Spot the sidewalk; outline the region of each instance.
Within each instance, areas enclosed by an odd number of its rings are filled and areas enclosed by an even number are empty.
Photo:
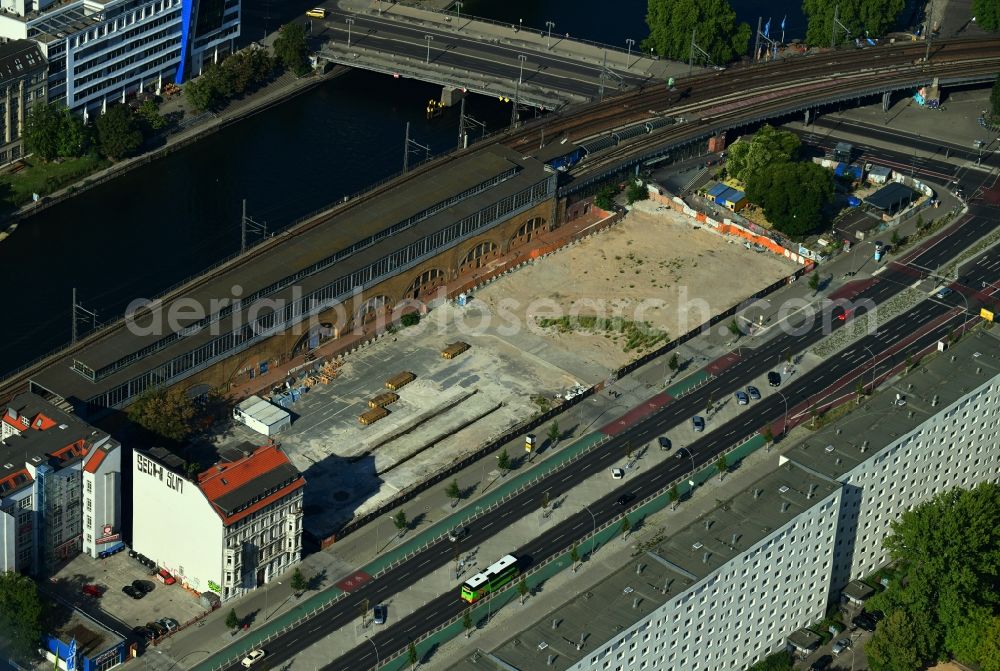
[[[484,40],[532,51],[570,58],[579,62],[600,65],[606,61],[608,67],[633,74],[642,74],[662,80],[688,74],[687,64],[645,56],[637,49],[629,50],[619,47],[574,39],[568,34],[552,33],[550,38],[545,28],[507,24],[445,13],[383,0],[338,0],[338,5],[343,11],[366,14],[450,32],[461,32],[467,36],[476,36]],[[697,72],[705,71],[698,67]]]

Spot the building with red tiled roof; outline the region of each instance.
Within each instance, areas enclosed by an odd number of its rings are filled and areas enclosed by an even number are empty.
[[[202,592],[213,592],[223,600],[238,597],[276,578],[300,561],[302,544],[302,502],[305,480],[277,444],[258,447],[245,443],[239,447],[228,450],[217,464],[193,477],[188,474],[184,460],[161,448],[135,454],[133,461],[133,549],[171,573],[186,587]]]
[[[35,394],[27,393],[16,396],[0,415],[0,572],[9,570],[40,575],[52,573],[62,564],[83,551],[95,559],[121,543],[121,445],[109,436]]]

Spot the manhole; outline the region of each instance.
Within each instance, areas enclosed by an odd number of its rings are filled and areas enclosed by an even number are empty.
[[[333,495],[333,499],[338,502],[342,502],[347,501],[350,497],[350,493],[346,491],[336,491]]]

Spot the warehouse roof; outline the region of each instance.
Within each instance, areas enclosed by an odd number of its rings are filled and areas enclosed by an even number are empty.
[[[909,187],[899,182],[890,182],[874,193],[864,199],[866,203],[877,209],[887,211],[892,213],[900,209],[911,202],[916,195],[915,191]]]

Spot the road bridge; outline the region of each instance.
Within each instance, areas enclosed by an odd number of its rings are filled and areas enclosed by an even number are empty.
[[[924,46],[908,44],[832,53],[679,80],[675,91],[662,86],[631,92],[555,114],[462,151],[453,152],[313,218],[220,267],[214,276],[205,276],[172,292],[162,309],[169,310],[171,302],[196,297],[218,311],[203,317],[204,325],[217,329],[225,325],[235,300],[222,274],[239,274],[242,297],[238,305],[248,312],[271,296],[273,287],[265,285],[260,270],[262,264],[301,285],[317,285],[321,273],[341,275],[352,264],[334,259],[349,255],[352,241],[342,239],[332,229],[368,227],[386,257],[372,260],[383,277],[395,277],[393,302],[408,292],[402,273],[446,287],[482,260],[503,253],[521,226],[558,226],[555,189],[563,196],[703,138],[746,124],[833,102],[871,95],[939,77],[944,84],[991,80],[1000,66],[1000,38],[937,41],[927,62],[923,62]],[[177,329],[151,344],[130,336],[122,321],[45,360],[36,363],[0,383],[0,395],[11,395],[34,381],[39,389],[97,410],[122,408],[148,384],[208,383],[193,377],[215,364],[224,368],[223,378],[247,363],[226,363],[232,354],[281,336],[282,356],[292,356],[302,341],[277,330],[274,323],[247,336],[233,331],[231,339],[212,342],[215,349],[202,351],[206,334]],[[462,201],[463,219],[485,211],[503,232],[494,242],[489,228],[471,229],[458,235],[463,247],[449,252],[445,268],[419,256],[399,266],[394,254],[415,244],[406,222],[417,216],[455,217],[445,210]],[[588,141],[628,124],[642,123],[653,117],[674,120],[595,153],[559,175],[557,187],[545,175],[544,166],[563,159]],[[303,264],[303,240],[327,229],[330,264]],[[372,220],[373,207],[391,209],[394,205],[417,210],[394,212],[401,227],[376,231],[378,220]],[[114,367],[105,378],[88,369],[88,353],[102,352],[101,367]],[[498,204],[522,218],[500,221],[488,199],[495,193]],[[140,381],[121,393],[103,388],[115,382]],[[392,303],[353,308],[392,308]],[[276,290],[291,290],[280,282]],[[271,358],[270,350],[259,361]]]

